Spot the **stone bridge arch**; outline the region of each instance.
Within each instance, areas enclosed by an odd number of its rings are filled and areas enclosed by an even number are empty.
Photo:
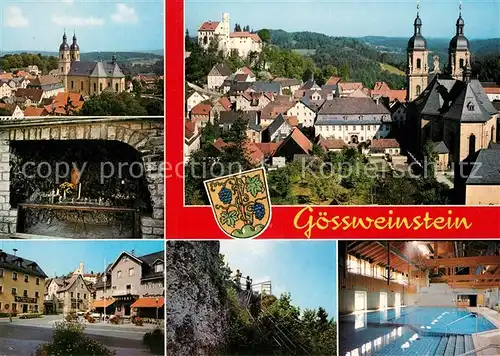
[[[17,220],[17,210],[11,209],[10,200],[10,145],[11,141],[64,140],[98,140],[119,141],[132,147],[138,152],[143,161],[148,188],[151,196],[152,216],[141,216],[141,230],[143,238],[164,238],[164,184],[163,173],[164,151],[164,117],[160,117],[49,117],[14,119],[7,119],[0,121],[0,234],[6,234],[15,235]]]

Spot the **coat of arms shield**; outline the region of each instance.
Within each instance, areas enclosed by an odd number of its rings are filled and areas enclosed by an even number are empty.
[[[251,170],[217,178],[205,181],[205,186],[215,218],[220,228],[229,236],[236,239],[245,238],[252,238],[257,236],[265,230],[269,224],[271,217],[271,207],[266,176],[264,168],[259,168]]]

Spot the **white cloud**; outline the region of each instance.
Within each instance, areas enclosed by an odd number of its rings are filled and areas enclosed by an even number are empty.
[[[116,6],[116,12],[113,14],[111,16],[112,21],[116,23],[136,23],[138,22],[138,18],[135,9],[126,5],[122,3],[117,3]]]
[[[29,22],[27,18],[23,15],[21,8],[16,6],[11,6],[7,7],[4,13],[4,19],[7,27],[25,27],[29,26]]]
[[[104,19],[93,17],[88,17],[84,18],[82,17],[60,16],[52,16],[52,22],[59,26],[76,27],[87,27],[100,26],[104,25]]]

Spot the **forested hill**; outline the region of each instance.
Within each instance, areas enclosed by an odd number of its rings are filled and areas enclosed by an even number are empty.
[[[323,34],[311,32],[294,32],[290,33],[282,30],[270,30],[270,43],[284,49],[291,49],[310,56],[319,68],[324,68],[330,66],[339,69],[339,74],[341,68],[348,72],[347,75],[340,75],[345,80],[361,81],[366,86],[371,88],[376,81],[386,81],[393,89],[400,89],[405,87],[406,80],[403,73],[399,70],[404,69],[399,56],[377,50],[376,48],[357,39],[346,37],[334,37]]]

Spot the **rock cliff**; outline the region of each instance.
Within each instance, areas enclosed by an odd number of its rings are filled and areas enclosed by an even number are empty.
[[[219,241],[209,241],[205,242],[197,241],[167,241],[166,251],[167,259],[166,270],[167,276],[166,297],[167,319],[167,352],[168,356],[214,355],[219,354],[224,344],[229,317],[220,280]]]

